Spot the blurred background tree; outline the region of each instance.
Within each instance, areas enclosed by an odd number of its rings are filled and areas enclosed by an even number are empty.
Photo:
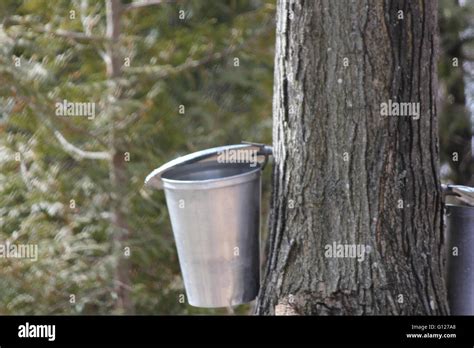
[[[216,312],[189,307],[181,295],[184,291],[163,194],[143,189],[143,178],[155,167],[177,156],[204,148],[244,141],[270,142],[274,27],[274,2],[256,0],[222,1],[210,4],[205,1],[159,2],[81,1],[10,0],[1,2],[0,56],[1,121],[0,241],[39,244],[39,261],[0,259],[0,314],[108,313],[173,314]],[[57,117],[54,104],[64,101],[96,103],[96,115],[92,120],[85,117]],[[246,312],[244,306],[236,310]]]
[[[152,169],[177,156],[205,148],[234,143],[244,140],[271,143],[271,111],[273,72],[275,4],[273,0],[163,1],[22,0],[3,0],[0,6],[0,243],[30,243],[39,245],[39,261],[0,259],[0,314],[114,314],[127,313],[152,314],[228,313],[224,310],[193,309],[183,298],[184,290],[163,193],[143,189],[143,180]],[[443,52],[441,66],[443,112],[440,126],[445,179],[456,184],[472,182],[472,124],[465,98],[472,76],[466,64],[474,55],[467,36],[472,35],[474,13],[471,4],[460,4],[455,0],[440,0],[440,24]],[[55,116],[55,104],[63,101],[96,103],[95,118]],[[264,171],[264,193],[269,194],[269,171]],[[464,162],[452,162],[452,151],[457,151]],[[248,305],[236,308],[237,313],[248,313]],[[453,57],[459,58],[459,68],[452,65]],[[264,197],[264,215],[269,200]]]
[[[440,0],[440,14],[439,18],[441,39],[441,54],[439,67],[440,83],[440,140],[442,168],[442,179],[447,183],[474,186],[474,155],[473,151],[474,123],[474,14],[474,1]]]

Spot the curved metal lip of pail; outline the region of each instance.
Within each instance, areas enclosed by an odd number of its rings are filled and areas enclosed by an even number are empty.
[[[198,162],[171,168],[164,172],[161,177],[165,189],[182,190],[212,189],[237,185],[254,180],[259,178],[261,173],[261,167],[259,164],[252,166],[248,163],[222,163],[211,161],[213,162]],[[188,177],[197,176],[210,170],[215,170],[221,172],[221,174],[210,178],[203,178],[191,179]],[[222,175],[222,172],[229,172]],[[178,179],[183,176],[185,179]]]
[[[453,212],[457,215],[455,216],[469,217],[474,218],[474,207],[462,205],[454,204],[446,204],[447,216],[451,215],[452,211]]]
[[[272,147],[263,144],[251,143],[245,143],[243,144],[227,145],[203,150],[179,157],[162,165],[151,172],[145,179],[145,186],[152,187],[158,189],[164,189],[164,182],[160,176],[171,169],[199,162],[213,162],[218,160],[220,155],[224,154],[228,151],[252,151],[252,154],[257,156],[254,159],[260,167],[260,170],[264,168],[269,156],[271,156],[273,151]]]

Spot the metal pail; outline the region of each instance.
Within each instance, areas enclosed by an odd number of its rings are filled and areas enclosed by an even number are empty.
[[[175,240],[182,274],[189,304],[199,307],[228,307],[252,301],[258,294],[260,282],[260,213],[261,189],[261,171],[272,151],[271,147],[260,144],[238,144],[203,150],[175,159],[154,170],[144,182],[148,185],[165,191],[166,200]],[[253,158],[251,162],[232,163],[220,160],[222,154],[245,154],[247,150],[256,156],[244,157]]]
[[[474,207],[455,205],[446,205],[447,236],[448,240],[448,263],[447,276],[448,298],[452,315],[474,315]]]

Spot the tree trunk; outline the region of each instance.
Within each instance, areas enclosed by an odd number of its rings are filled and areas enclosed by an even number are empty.
[[[113,156],[109,164],[109,168],[111,188],[112,222],[114,229],[113,236],[112,234],[114,254],[118,259],[115,273],[114,286],[117,297],[117,302],[116,309],[118,314],[134,314],[134,306],[130,294],[131,285],[130,274],[130,265],[129,261],[124,254],[124,247],[129,247],[128,243],[131,233],[131,229],[127,222],[126,216],[127,206],[127,202],[126,198],[128,194],[129,180],[125,166],[124,159],[124,155],[125,151],[117,134],[116,125],[118,121],[113,104],[108,106],[108,111],[110,119],[109,144],[109,150]],[[121,75],[121,59],[118,47],[120,35],[120,18],[123,10],[121,0],[107,0],[106,4],[107,18],[107,28],[106,35],[109,40],[105,62],[106,61],[107,75],[110,80],[118,79]],[[114,101],[122,98],[123,91],[120,86],[114,87],[111,90],[109,99]]]
[[[444,268],[443,212],[438,163],[438,137],[436,95],[437,87],[437,1],[343,1],[339,0],[301,1],[279,0],[277,7],[277,32],[274,91],[274,163],[272,207],[266,269],[256,310],[257,314],[314,314],[318,315],[411,314],[448,314],[443,272]],[[382,116],[382,104],[392,102],[420,103],[420,116]],[[367,251],[357,258],[348,251],[351,247]]]

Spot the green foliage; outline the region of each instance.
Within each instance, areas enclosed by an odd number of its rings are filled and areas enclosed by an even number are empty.
[[[474,118],[469,111],[466,104],[466,81],[474,76],[471,63],[471,71],[465,63],[473,59],[474,55],[469,56],[466,52],[474,52],[474,37],[472,31],[468,33],[474,14],[474,5],[471,1],[460,7],[458,0],[442,0],[440,4],[440,22],[441,44],[442,53],[439,62],[439,70],[441,90],[442,94],[439,121],[441,152],[441,161],[444,166],[442,172],[444,181],[460,185],[474,185],[474,155],[472,151],[472,143],[474,126],[472,121]]]
[[[269,143],[271,138],[271,114],[274,25],[274,5],[272,1],[221,1],[211,5],[203,0],[147,7],[127,11],[121,18],[122,32],[117,50],[123,59],[130,58],[130,66],[122,65],[122,76],[116,79],[108,79],[102,55],[106,51],[105,30],[105,6],[103,2],[29,0],[23,1],[7,0],[0,3],[3,25],[0,29],[0,127],[0,243],[38,244],[39,260],[0,259],[0,314],[100,314],[118,313],[114,279],[123,247],[130,247],[130,290],[136,314],[223,313],[227,312],[197,309],[179,302],[179,295],[184,293],[175,247],[163,194],[143,187],[143,179],[155,167],[179,155],[204,148],[250,140]],[[111,183],[109,162],[102,160],[82,159],[68,152],[55,135],[59,131],[66,140],[83,151],[129,153],[130,161],[125,163],[124,196],[115,197]],[[96,106],[96,118],[55,116],[55,104],[65,99],[74,102],[94,102]],[[112,237],[121,231],[110,221],[114,202],[119,202],[131,229],[130,238],[117,248]],[[94,38],[67,38],[65,32],[86,33]],[[118,88],[123,92],[119,98],[111,100],[111,91]],[[179,105],[185,105],[185,114],[179,114]],[[236,311],[243,314],[249,307],[243,306]],[[185,12],[185,20],[179,18],[180,10]],[[117,141],[110,144],[111,131]],[[75,18],[71,19],[71,10],[75,10]],[[20,67],[14,64],[20,58]]]

